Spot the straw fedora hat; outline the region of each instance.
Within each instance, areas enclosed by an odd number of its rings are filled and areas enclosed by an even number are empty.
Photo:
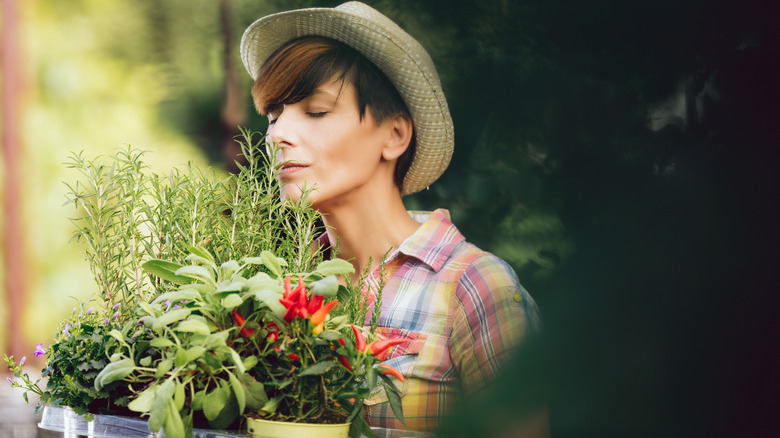
[[[312,35],[328,37],[342,42],[356,49],[383,71],[395,86],[411,113],[416,134],[416,151],[408,172],[403,182],[402,195],[412,194],[425,188],[439,178],[449,164],[454,148],[454,128],[444,94],[432,60],[426,50],[412,37],[391,20],[374,9],[360,2],[352,1],[333,8],[309,8],[278,13],[261,18],[247,28],[241,40],[241,57],[244,65],[252,78],[256,79],[261,66],[275,50],[290,40],[303,36]]]

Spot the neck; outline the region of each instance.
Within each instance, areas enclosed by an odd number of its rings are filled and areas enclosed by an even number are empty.
[[[371,270],[384,260],[384,256],[391,250],[397,249],[420,225],[410,217],[401,199],[400,193],[394,187],[383,196],[376,196],[375,192],[371,198],[363,200],[355,200],[326,208],[320,208],[327,231],[329,240],[333,245],[337,245],[339,258],[350,261],[355,268],[355,273],[350,276],[355,285],[364,269]]]

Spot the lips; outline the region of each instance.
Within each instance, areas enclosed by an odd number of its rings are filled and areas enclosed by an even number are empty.
[[[282,175],[289,175],[295,173],[308,167],[308,166],[299,163],[287,162],[280,167],[279,174]]]

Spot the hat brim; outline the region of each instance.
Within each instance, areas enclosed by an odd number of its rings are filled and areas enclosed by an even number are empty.
[[[415,130],[416,142],[416,151],[408,172],[404,180],[401,195],[407,195],[420,191],[439,178],[449,164],[454,148],[454,129],[449,111],[434,64],[427,52],[419,43],[388,18],[377,11],[359,2],[348,2],[336,8],[313,8],[282,12],[261,18],[247,28],[241,40],[241,58],[249,74],[256,80],[261,66],[277,49],[292,39],[310,35],[323,36],[340,41],[356,49],[379,68],[395,86],[411,113]]]

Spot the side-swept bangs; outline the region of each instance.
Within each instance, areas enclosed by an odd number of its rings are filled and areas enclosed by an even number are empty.
[[[384,73],[374,64],[352,47],[333,39],[317,36],[305,36],[290,41],[275,51],[262,65],[252,89],[252,94],[257,111],[265,115],[282,105],[297,103],[312,95],[317,88],[331,80],[346,81],[354,85],[358,99],[358,107],[361,121],[368,107],[377,125],[398,114],[412,120],[411,113],[396,89]],[[404,154],[398,159],[395,178],[396,185],[402,187],[403,179],[411,163],[415,150],[415,136],[413,135],[409,146]]]

